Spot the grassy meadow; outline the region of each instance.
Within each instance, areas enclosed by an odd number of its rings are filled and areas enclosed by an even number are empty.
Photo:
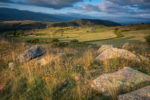
[[[92,89],[90,85],[93,79],[102,74],[117,71],[125,66],[129,66],[135,69],[150,75],[150,62],[141,62],[131,61],[123,59],[117,58],[108,60],[101,62],[96,61],[95,58],[98,56],[97,51],[100,46],[104,44],[111,44],[115,47],[121,47],[125,43],[129,43],[132,45],[128,50],[134,53],[142,55],[150,59],[150,47],[145,40],[145,37],[150,35],[150,25],[145,24],[141,25],[121,26],[112,27],[104,26],[91,26],[69,27],[48,27],[44,29],[36,29],[24,31],[22,35],[19,29],[18,34],[8,34],[8,36],[11,40],[11,42],[4,40],[0,39],[0,100],[116,100],[117,96],[122,93],[126,93],[135,89],[142,87],[148,84],[147,83],[139,85],[135,87],[128,91],[118,91],[110,88],[109,93],[110,91],[111,96],[105,96],[101,93],[97,91]],[[27,46],[31,46],[34,45],[40,45],[47,50],[46,54],[43,57],[43,61],[44,65],[39,65],[36,59],[23,63],[18,63],[16,60],[17,56],[18,56],[25,51]],[[15,62],[15,69],[11,70],[7,65],[11,62]]]
[[[69,41],[75,39],[79,40],[81,42],[89,41],[98,40],[112,38],[116,37],[116,36],[111,28],[104,26],[91,27],[85,26],[81,26],[83,27],[52,27],[44,29],[36,30],[32,32],[34,33],[27,36],[26,36],[22,38],[26,40],[31,38],[31,39],[35,38],[42,39],[46,39],[57,38],[62,41]]]

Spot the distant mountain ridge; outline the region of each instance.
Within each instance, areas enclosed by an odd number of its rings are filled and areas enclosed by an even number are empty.
[[[57,16],[59,15],[46,14],[33,12],[21,10],[6,8],[0,8],[0,32],[12,31],[21,30],[25,30],[36,29],[50,27],[60,27],[77,26],[92,26],[96,25],[113,26],[119,26],[121,25],[115,22],[105,20],[89,19],[76,19],[76,20],[73,18],[61,15]]]
[[[65,22],[61,22],[53,23],[52,26],[57,27],[55,26],[61,27],[74,26],[81,26],[90,25],[88,26],[97,25],[111,26],[120,26],[120,24],[118,23],[106,20],[91,19],[90,19],[81,19],[77,20],[69,21]]]
[[[22,10],[20,10],[9,8],[1,8],[0,6],[0,21],[15,21],[13,20],[21,21],[28,20],[37,21],[52,22],[57,22],[59,23],[55,23],[51,26],[75,26],[90,25],[101,25],[112,26],[116,26],[121,25],[115,22],[104,20],[88,19],[84,19],[76,20],[80,18],[75,18],[70,16],[53,14],[49,14],[34,12]],[[70,22],[65,22],[65,21],[69,21]],[[72,20],[74,21],[71,21]]]
[[[0,6],[0,21],[5,21],[20,20],[18,21],[26,20],[41,21],[57,22],[60,21],[68,21],[74,19],[70,17],[61,16],[60,14],[60,16],[53,14],[48,14],[36,12],[33,12],[24,10],[20,10],[9,8],[1,8]]]

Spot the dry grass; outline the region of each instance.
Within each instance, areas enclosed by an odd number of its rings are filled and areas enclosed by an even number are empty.
[[[15,63],[16,65],[14,70],[10,70],[7,66],[0,74],[2,78],[2,82],[6,84],[5,88],[2,88],[3,90],[2,94],[4,94],[3,99],[22,99],[24,100],[29,99],[36,100],[39,98],[46,100],[52,100],[60,98],[62,98],[66,100],[68,98],[73,99],[77,99],[82,100],[90,97],[91,96],[86,94],[90,92],[91,91],[87,91],[88,87],[87,83],[85,84],[83,79],[83,82],[76,82],[73,76],[73,74],[78,73],[80,73],[80,68],[79,70],[72,68],[76,65],[75,64],[72,59],[76,59],[78,58],[73,58],[71,59],[66,57],[61,58],[63,57],[56,56],[58,52],[59,53],[64,52],[70,54],[72,52],[73,56],[79,52],[70,48],[66,48],[62,50],[57,48],[53,49],[47,49],[48,53],[43,56],[45,57],[41,58],[45,60],[41,62],[45,65],[39,65],[38,60],[36,59],[26,63],[22,64],[16,62],[15,59],[21,52],[16,52],[17,50],[20,51],[24,51],[24,44],[13,44],[15,45],[19,45],[19,48],[15,47],[11,52],[7,51],[8,56],[4,56],[0,58],[1,59],[6,62],[6,67],[10,61]],[[14,92],[13,94],[9,91],[9,95],[5,94],[8,90]],[[85,65],[89,65],[86,63],[90,63],[90,57],[89,62],[85,62],[84,61]],[[13,47],[6,47],[7,49],[11,49]],[[29,97],[31,96],[28,97],[29,94],[33,96]],[[34,88],[38,88],[35,91]],[[35,94],[37,90],[38,94]],[[64,90],[65,91],[67,92],[65,94]],[[18,89],[21,88],[23,89]]]
[[[129,61],[116,59],[105,61],[102,63],[96,62],[95,59],[97,55],[95,49],[79,48],[81,49],[63,48],[52,48],[46,45],[42,45],[44,46],[42,47],[47,49],[47,54],[45,54],[42,58],[42,64],[39,64],[39,61],[36,59],[25,63],[21,63],[21,64],[16,62],[16,57],[25,50],[26,44],[22,43],[14,43],[16,44],[9,43],[8,42],[6,46],[3,42],[2,44],[4,45],[0,45],[1,50],[1,54],[0,58],[1,62],[0,61],[1,67],[4,67],[3,71],[0,72],[0,95],[2,98],[2,100],[42,100],[57,100],[61,98],[61,100],[85,100],[94,99],[97,95],[94,90],[92,90],[90,86],[91,82],[91,81],[95,76],[91,75],[91,71],[96,70],[98,71],[98,75],[103,74],[101,73],[112,72],[118,70],[125,66],[129,66],[134,67],[140,70],[143,70],[145,73],[150,74],[150,66],[149,62],[147,63],[138,64],[135,62],[131,62]],[[111,86],[108,84],[109,91],[113,99],[117,99],[116,98],[119,93],[118,89],[116,88],[111,89]],[[16,66],[14,70],[10,70],[8,67],[8,62],[14,62]],[[99,99],[102,98],[101,100],[105,100],[102,96],[98,96]],[[135,50],[136,52],[141,53],[141,51]],[[115,82],[114,85],[116,85]]]

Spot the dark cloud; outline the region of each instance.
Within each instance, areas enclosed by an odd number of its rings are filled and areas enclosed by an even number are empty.
[[[74,5],[73,4],[78,2],[82,2],[84,0],[22,0],[18,1],[12,0],[0,0],[0,2],[7,2],[11,3],[9,2],[13,3],[24,4],[29,5],[33,5],[37,6],[46,7],[58,9],[66,7],[70,7]]]
[[[150,12],[150,0],[103,0],[101,4],[92,5],[88,4],[81,5],[83,6],[79,8],[81,8],[85,10],[87,9],[88,10],[98,11],[110,13],[128,13],[132,14],[139,13],[143,13]]]
[[[75,3],[83,1],[81,0],[26,0],[26,3],[29,4],[40,6],[46,7],[57,8],[55,9],[59,8],[70,7]]]
[[[74,8],[78,9],[82,9],[91,11],[92,10],[97,11],[101,11],[101,8],[100,10],[99,5],[95,5],[86,4],[82,5],[82,7],[75,6],[77,7]]]
[[[13,1],[7,0],[0,0],[0,2],[5,2],[9,3]]]
[[[144,9],[142,10],[146,9],[150,9],[150,0],[105,0],[111,2],[115,4],[117,4],[123,6],[135,7],[140,9]]]
[[[119,4],[120,5],[134,5],[138,4],[143,5],[149,5],[150,4],[150,0],[106,0],[104,1],[108,1]]]
[[[85,10],[97,11],[111,13],[116,13],[124,11],[126,11],[126,12],[130,10],[127,8],[127,7],[119,5],[109,1],[105,1],[100,4],[90,5],[92,4],[85,4],[78,8]]]

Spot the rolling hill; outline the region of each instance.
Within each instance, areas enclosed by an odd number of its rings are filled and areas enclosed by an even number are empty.
[[[34,21],[27,20],[23,21],[6,21],[0,22],[0,32],[7,32],[11,31],[24,30],[39,29],[46,28],[47,24],[44,22]]]
[[[21,20],[26,20],[41,21],[47,21],[52,22],[65,21],[72,20],[72,18],[70,17],[66,17],[62,15],[59,16],[54,14],[48,14],[36,12],[27,11],[23,10],[19,10],[10,8],[0,8],[0,21],[7,21],[18,20],[23,21]]]
[[[76,20],[65,22],[61,22],[53,23],[51,26],[57,27],[55,26],[62,27],[75,26],[82,26],[89,25],[87,26],[98,25],[111,26],[120,26],[120,24],[118,23],[106,20],[91,19],[90,19],[78,19],[80,20]]]
[[[34,21],[29,20],[19,21],[4,21],[0,22],[0,32],[6,32],[10,31],[25,30],[38,29],[42,29],[48,27],[61,27],[76,26],[93,26],[97,25],[108,26],[119,26],[120,24],[114,22],[103,20],[86,19],[85,19],[79,19],[81,20],[77,20],[62,22],[50,22]]]

